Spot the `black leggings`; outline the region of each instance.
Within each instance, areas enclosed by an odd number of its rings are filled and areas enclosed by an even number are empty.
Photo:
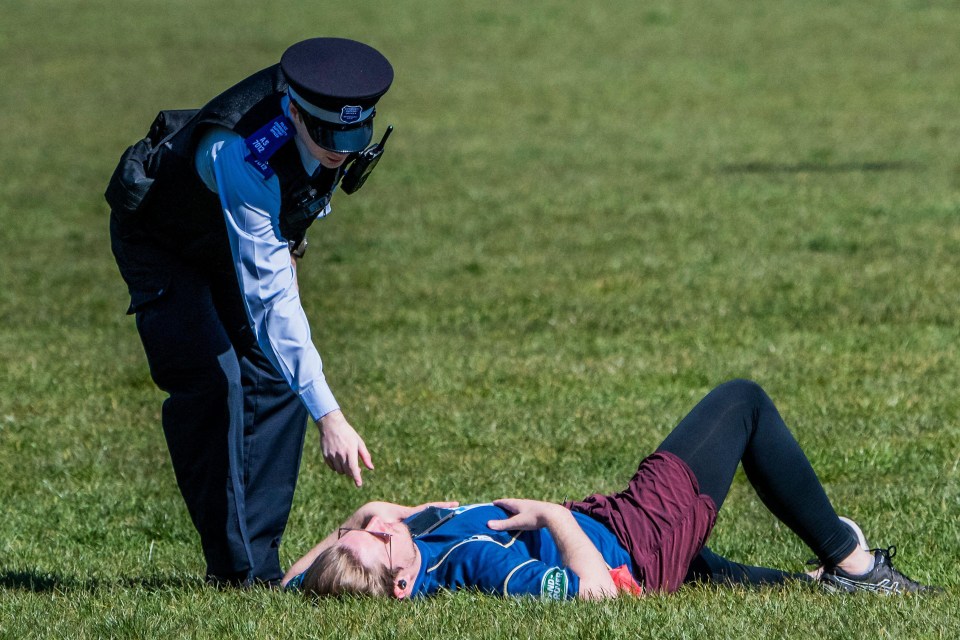
[[[803,451],[784,423],[772,401],[758,384],[745,380],[733,380],[714,389],[687,415],[667,437],[657,450],[675,454],[688,464],[697,478],[701,493],[711,496],[719,511],[727,495],[738,464],[742,462],[746,476],[767,508],[802,539],[826,566],[836,565],[857,547],[856,537],[839,519]],[[760,583],[778,582],[791,574],[733,563],[705,549],[691,567],[691,577],[722,578],[735,582]]]

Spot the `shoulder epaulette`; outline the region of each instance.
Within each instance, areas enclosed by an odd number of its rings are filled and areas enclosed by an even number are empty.
[[[296,134],[293,124],[285,115],[280,115],[243,140],[248,151],[245,160],[255,168],[266,180],[275,174],[269,163],[270,158],[288,141]]]

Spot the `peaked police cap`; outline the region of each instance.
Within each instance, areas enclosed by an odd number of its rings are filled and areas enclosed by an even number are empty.
[[[380,52],[366,44],[343,38],[314,38],[294,44],[285,51],[280,61],[281,69],[288,82],[290,96],[305,114],[304,120],[315,142],[326,149],[338,152],[355,152],[367,147],[372,137],[376,102],[389,89],[394,77],[393,69],[389,62]]]

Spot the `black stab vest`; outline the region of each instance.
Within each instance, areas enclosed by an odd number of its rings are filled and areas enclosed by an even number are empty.
[[[212,126],[224,127],[246,138],[282,113],[281,101],[288,84],[277,64],[249,77],[217,96],[200,109],[160,112],[146,137],[126,150],[116,169],[105,194],[120,224],[138,228],[167,250],[198,266],[232,270],[232,260],[219,196],[208,189],[196,171],[194,161],[197,144],[201,136]],[[321,170],[312,178],[304,170],[295,141],[291,138],[278,149],[268,162],[279,180],[281,194],[280,229],[285,240],[299,242],[316,216],[304,211],[322,211],[341,176],[341,170]]]

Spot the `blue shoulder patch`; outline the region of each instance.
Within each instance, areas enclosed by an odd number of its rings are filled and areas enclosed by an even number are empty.
[[[250,164],[266,179],[274,175],[274,171],[269,165],[269,159],[289,140],[295,135],[295,130],[291,121],[285,115],[280,115],[269,122],[244,140],[248,152],[244,159]]]
[[[245,156],[245,161],[249,164],[266,180],[273,176],[275,173],[267,161],[259,160],[252,154],[248,152]]]

